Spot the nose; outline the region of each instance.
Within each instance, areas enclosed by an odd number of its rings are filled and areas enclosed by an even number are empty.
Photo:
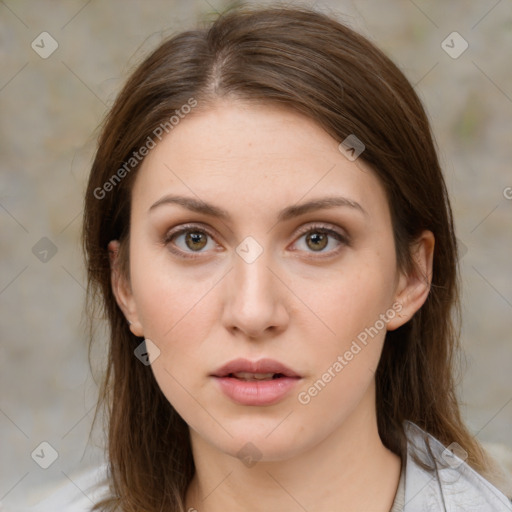
[[[234,333],[241,332],[248,338],[255,339],[267,337],[271,334],[274,335],[285,330],[289,320],[289,316],[286,306],[286,295],[287,288],[281,280],[285,281],[272,267],[271,259],[264,250],[257,259],[251,262],[245,260],[237,254],[234,255],[233,270],[226,275],[222,322],[227,329]]]

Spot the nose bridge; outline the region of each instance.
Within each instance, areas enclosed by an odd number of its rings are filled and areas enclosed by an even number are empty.
[[[273,285],[273,275],[268,268],[271,264],[271,257],[269,251],[263,249],[263,246],[256,242],[254,238],[248,237],[236,249],[236,255],[234,259],[234,269],[233,276],[235,293],[237,298],[241,299],[242,304],[251,304],[252,307],[262,308],[265,303],[269,303],[274,300]]]
[[[236,249],[233,262],[233,271],[229,273],[229,290],[224,307],[224,319],[227,328],[236,327],[250,336],[257,336],[269,327],[281,327],[286,320],[286,309],[282,302],[283,298],[279,281],[270,269],[273,265],[270,251],[264,250],[263,246],[251,237],[247,237]]]

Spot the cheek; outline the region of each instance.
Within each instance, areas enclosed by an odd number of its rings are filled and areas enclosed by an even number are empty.
[[[151,363],[151,369],[159,387],[167,399],[192,428],[200,429],[203,424],[214,430],[215,425],[207,423],[212,420],[196,399],[201,396],[201,387],[205,382],[204,375],[209,367],[211,355],[206,346],[212,327],[219,317],[214,310],[216,303],[212,288],[216,282],[208,278],[200,279],[185,275],[162,277],[151,270],[146,273],[139,286],[137,297],[137,305],[145,336],[155,343],[159,351],[158,357]]]
[[[320,345],[340,351],[350,345],[350,341],[355,339],[368,328],[373,327],[381,314],[385,314],[391,306],[393,297],[393,283],[394,273],[384,268],[376,256],[366,264],[362,261],[350,265],[348,261],[346,267],[317,286],[308,287],[305,293],[307,303],[314,315],[309,316],[310,325],[321,319],[325,327],[322,331],[325,342]],[[385,333],[380,321],[376,327]],[[360,337],[365,338],[363,333]]]
[[[331,401],[349,408],[351,403],[365,391],[372,380],[378,364],[387,329],[387,322],[394,317],[395,312],[392,308],[394,271],[391,258],[387,261],[377,254],[366,260],[368,264],[362,264],[362,258],[347,265],[345,269],[328,280],[329,284],[322,284],[321,290],[312,288],[307,292],[308,304],[321,320],[322,324],[312,315],[308,316],[308,325],[302,326],[306,335],[305,341],[309,338],[315,342],[303,348],[311,354],[311,367],[313,371],[301,389],[304,394],[303,404],[315,402],[319,408],[324,407]]]
[[[204,315],[204,308],[208,301],[204,300],[213,290],[218,279],[213,277],[212,269],[205,266],[187,267],[174,264],[166,250],[159,250],[143,249],[136,251],[131,259],[131,271],[132,287],[139,319],[143,326],[145,337],[152,339],[162,345],[162,349],[172,348],[171,340],[184,340],[191,342],[198,337],[193,333],[202,327]]]
[[[296,394],[297,411],[302,418],[301,423],[309,434],[327,435],[333,428],[338,428],[364,401],[367,411],[374,407],[372,394],[367,393],[373,384],[386,333],[386,325],[380,316],[390,310],[389,297],[383,279],[368,272],[363,272],[346,278],[331,286],[325,296],[317,296],[316,303],[322,305],[320,316],[335,334],[330,332],[324,337],[314,337],[313,328],[306,331],[315,339],[314,348],[305,345],[303,353],[308,354],[310,373]],[[322,418],[320,425],[318,418]],[[310,295],[311,300],[316,299]]]

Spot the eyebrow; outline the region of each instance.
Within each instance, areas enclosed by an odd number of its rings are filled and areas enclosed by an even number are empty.
[[[286,207],[280,211],[277,218],[279,223],[313,211],[338,207],[348,207],[356,210],[365,215],[368,215],[362,206],[357,202],[345,197],[339,196],[328,196],[330,197],[317,198],[301,204],[297,204]],[[175,195],[166,195],[158,200],[149,208],[148,212],[154,211],[159,206],[171,204],[176,204],[195,212],[226,220],[230,220],[230,215],[227,211],[220,207],[191,197]]]

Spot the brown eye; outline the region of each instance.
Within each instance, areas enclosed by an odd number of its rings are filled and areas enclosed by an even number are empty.
[[[211,234],[205,230],[201,228],[193,226],[185,226],[178,230],[170,233],[164,237],[163,241],[170,251],[185,258],[192,258],[197,257],[192,253],[196,253],[198,258],[203,253],[209,252],[208,249],[213,249],[216,245]],[[209,242],[214,245],[212,247],[208,247]]]
[[[315,231],[307,234],[306,239],[306,244],[315,251],[321,251],[327,246],[328,242],[328,236],[326,233],[322,233]]]
[[[185,237],[185,243],[187,247],[194,251],[200,250],[206,246],[207,242],[207,234],[202,232],[196,231],[194,232],[188,231]]]
[[[332,256],[337,254],[343,247],[349,245],[349,238],[345,235],[337,230],[320,225],[315,227],[315,225],[303,228],[300,233],[301,235],[294,244],[299,245],[298,249],[307,253],[316,253],[320,256]],[[331,247],[333,242],[335,246]]]

